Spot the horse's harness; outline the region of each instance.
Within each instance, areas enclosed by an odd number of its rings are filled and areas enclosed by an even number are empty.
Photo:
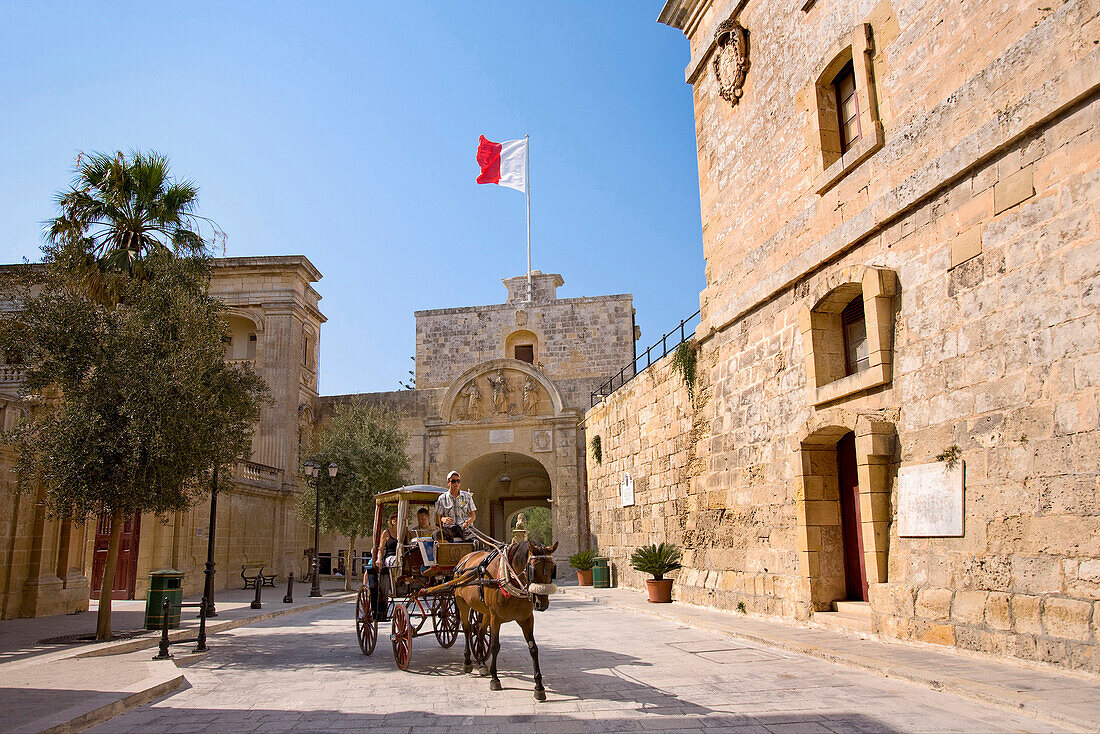
[[[535,578],[535,564],[537,559],[551,558],[551,556],[540,554],[530,554],[525,570],[517,573],[512,566],[509,554],[517,545],[506,545],[471,526],[466,529],[478,540],[492,548],[476,566],[464,570],[461,575],[444,584],[424,590],[420,593],[438,593],[445,590],[476,586],[483,602],[485,588],[496,589],[506,597],[525,598],[533,601],[535,596],[530,579]],[[493,576],[488,569],[494,560],[500,558],[497,575]]]

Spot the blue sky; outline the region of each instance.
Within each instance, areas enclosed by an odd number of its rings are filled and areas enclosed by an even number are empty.
[[[688,43],[678,31],[655,23],[661,1],[541,2],[155,3],[0,3],[0,262],[38,260],[42,222],[54,214],[52,195],[68,184],[77,152],[152,149],[170,156],[175,174],[200,185],[200,210],[228,233],[227,256],[305,254],[321,271],[322,309],[329,319],[321,334],[321,394],[397,389],[413,363],[415,310],[498,303],[506,296],[500,279],[525,272],[524,195],[499,186],[477,185],[476,145],[480,134],[497,141],[531,135],[532,266],[565,277],[560,298],[632,292],[642,333],[640,351],[696,308],[704,281],[691,89],[684,81]]]

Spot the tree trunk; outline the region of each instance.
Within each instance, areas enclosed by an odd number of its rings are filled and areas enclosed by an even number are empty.
[[[344,581],[345,587],[344,591],[350,591],[352,587],[351,584],[351,572],[354,556],[355,536],[349,536],[349,544],[345,567]]]
[[[111,529],[99,599],[96,638],[98,642],[112,639],[111,616],[113,590],[122,531],[124,523],[124,515],[121,509],[114,509],[112,513]]]

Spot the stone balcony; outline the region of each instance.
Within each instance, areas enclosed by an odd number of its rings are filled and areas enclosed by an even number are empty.
[[[284,470],[247,460],[238,460],[233,469],[231,476],[232,481],[240,487],[246,489],[273,491],[282,491]]]

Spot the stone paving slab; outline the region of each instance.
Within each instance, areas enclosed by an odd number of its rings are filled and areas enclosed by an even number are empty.
[[[5,621],[0,623],[0,732],[80,731],[177,690],[187,683],[177,663],[186,664],[197,633],[198,620],[185,608],[180,629],[171,631],[172,652],[179,660],[151,661],[160,639],[155,631],[141,637],[102,643],[59,645],[38,643],[47,638],[95,632],[95,608],[87,613]],[[274,597],[266,588],[261,610],[250,609],[254,591],[232,590],[217,593],[218,617],[207,621],[208,643],[213,649],[222,644],[221,633],[249,624],[273,620],[284,615],[315,610],[320,607],[348,601],[352,596],[343,591],[342,582],[324,587],[326,597],[310,599],[308,585],[297,586],[293,604],[282,604],[285,586]],[[141,629],[144,619],[144,601],[114,601],[111,624],[115,631]]]
[[[499,667],[504,691],[490,692],[487,678],[461,673],[462,643],[443,650],[431,635],[413,640],[409,671],[397,670],[387,640],[388,626],[383,625],[375,655],[362,656],[354,636],[353,603],[339,604],[226,632],[221,645],[184,669],[189,688],[121,716],[94,730],[115,734],[156,731],[235,732],[367,731],[406,732],[574,732],[721,731],[769,734],[808,732],[1038,732],[1066,730],[1035,718],[875,674],[663,618],[635,614],[568,595],[558,595],[535,623],[548,701],[534,701],[531,661],[518,626],[502,627]]]
[[[649,604],[644,591],[619,588],[607,589],[571,586],[562,588],[562,593],[634,613],[652,616],[788,651],[812,656],[896,678],[1014,710],[1021,710],[1043,720],[1088,731],[1100,731],[1100,679],[1020,662],[997,660],[964,653],[950,652],[899,642],[887,642],[850,636],[832,630],[798,627],[676,602],[671,604]]]

